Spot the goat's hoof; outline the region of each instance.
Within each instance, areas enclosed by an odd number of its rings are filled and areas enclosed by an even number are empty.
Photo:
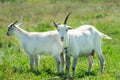
[[[31,72],[34,72],[34,69],[30,69]]]
[[[101,75],[102,74],[105,72],[101,71]]]
[[[85,72],[85,75],[88,76],[90,75],[90,72]]]
[[[65,74],[61,73],[58,73],[58,76],[63,76]]]
[[[75,78],[75,76],[73,76],[72,75],[71,80],[74,80]]]

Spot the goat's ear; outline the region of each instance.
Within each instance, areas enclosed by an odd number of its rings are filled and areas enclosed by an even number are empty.
[[[20,23],[16,25],[18,26],[16,27],[21,27],[22,25],[22,23]]]
[[[57,28],[58,28],[57,24],[53,21],[54,26]]]
[[[68,29],[72,29],[73,28],[69,26]]]

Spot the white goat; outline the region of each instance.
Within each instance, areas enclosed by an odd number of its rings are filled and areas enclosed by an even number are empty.
[[[28,55],[30,59],[30,67],[32,71],[33,69],[34,62],[38,70],[39,60],[39,55],[47,55],[48,53],[52,53],[56,61],[57,69],[58,73],[61,73],[63,70],[64,62],[62,50],[62,45],[60,44],[62,44],[60,40],[60,38],[57,31],[53,31],[43,32],[39,33],[41,32],[28,32],[20,28],[21,24],[16,25],[14,24],[18,22],[17,21],[13,23],[8,26],[8,30],[7,34],[8,36],[15,35],[21,43],[24,49],[24,50]],[[60,64],[61,63],[63,64]]]
[[[54,21],[54,24],[59,33],[59,34],[61,38],[62,43],[63,41],[63,47],[65,48],[67,56],[66,60],[67,62],[67,75],[69,75],[70,60],[70,56],[73,56],[72,72],[72,76],[74,77],[75,69],[77,62],[78,56],[86,56],[88,57],[89,65],[88,72],[92,71],[91,70],[91,68],[93,61],[93,57],[90,56],[92,55],[95,51],[99,59],[100,63],[100,71],[103,72],[104,68],[104,60],[102,55],[101,44],[101,38],[111,39],[111,38],[104,34],[100,32],[92,26],[90,25],[85,25],[81,26],[78,28],[70,30],[68,30],[72,28],[71,27],[66,25],[67,20],[70,14],[70,12],[65,19],[64,24],[60,25],[57,25]]]

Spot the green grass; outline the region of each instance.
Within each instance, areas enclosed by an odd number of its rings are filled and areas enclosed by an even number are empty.
[[[21,46],[18,41],[15,37],[10,37],[6,36],[7,28],[7,27],[10,23],[15,21],[18,20],[23,23],[23,27],[22,28],[28,31],[34,31],[41,32],[45,31],[54,30],[55,29],[53,25],[52,21],[56,21],[58,23],[63,23],[64,17],[65,19],[66,14],[72,11],[72,13],[68,21],[68,25],[73,26],[71,27],[75,28],[83,24],[89,24],[93,25],[100,31],[112,37],[113,39],[109,41],[104,39],[102,41],[102,49],[104,58],[106,63],[105,65],[105,69],[104,73],[101,74],[99,70],[99,63],[98,59],[95,54],[94,59],[94,64],[92,68],[92,73],[91,71],[90,75],[86,75],[87,67],[88,67],[87,63],[87,59],[85,57],[79,58],[76,70],[75,77],[76,75],[75,80],[119,80],[120,78],[120,45],[119,47],[120,41],[119,43],[120,38],[119,33],[120,35],[120,1],[118,0],[99,0],[101,1],[95,0],[44,0],[24,0],[26,1],[20,0],[0,0],[0,80],[64,80],[65,78],[57,76],[57,73],[55,61],[54,62],[53,56],[41,56],[41,58],[39,68],[40,72],[32,72],[30,71],[29,60],[28,56],[25,54]],[[70,74],[72,74],[72,70],[70,70]],[[71,62],[72,64],[72,60],[71,58]]]

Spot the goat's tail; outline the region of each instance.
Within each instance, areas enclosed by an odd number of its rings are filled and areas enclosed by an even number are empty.
[[[112,39],[112,38],[102,33],[100,33],[100,35],[102,38],[111,39]]]

